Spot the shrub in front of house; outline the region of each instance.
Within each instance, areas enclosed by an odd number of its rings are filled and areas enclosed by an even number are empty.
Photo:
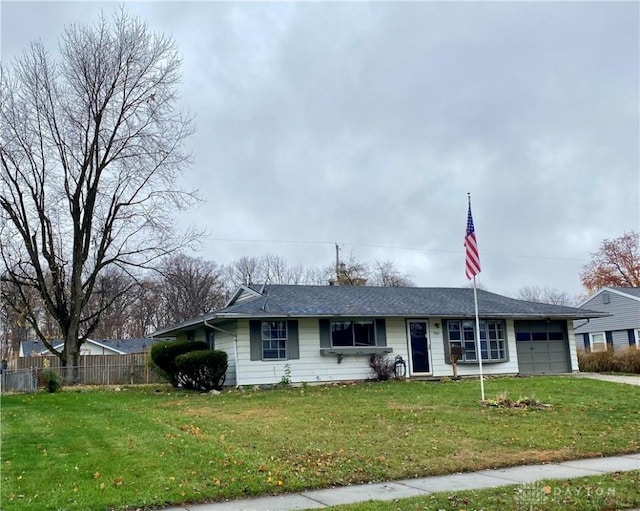
[[[619,370],[622,372],[640,374],[640,350],[634,347],[631,347],[623,352],[617,353],[614,356],[618,362]]]
[[[619,349],[615,351],[610,348],[606,351],[598,352],[589,352],[581,350],[578,354],[579,369],[583,372],[596,372],[600,373],[611,372],[618,372],[640,374],[640,350],[634,347],[630,347],[626,349]]]
[[[179,372],[181,382],[185,388],[196,390],[208,391],[214,389],[219,391],[224,383],[226,371],[228,366],[227,353],[223,351],[206,349],[204,350],[193,351],[180,355],[174,360]]]
[[[175,362],[177,357],[192,351],[208,350],[208,346],[205,342],[199,341],[165,341],[154,344],[151,350],[151,359],[161,374],[175,387],[182,383],[179,370]]]
[[[369,367],[371,368],[374,379],[380,381],[386,381],[395,378],[395,362],[378,354],[372,354],[369,360]]]

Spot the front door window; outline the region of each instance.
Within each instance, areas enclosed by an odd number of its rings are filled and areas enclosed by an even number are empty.
[[[412,374],[419,373],[430,373],[429,354],[429,347],[427,335],[427,325],[426,321],[410,321],[408,326],[410,339],[411,353],[411,370]]]

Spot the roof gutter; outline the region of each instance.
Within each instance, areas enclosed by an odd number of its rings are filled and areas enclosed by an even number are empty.
[[[220,313],[215,316],[219,318],[236,319],[286,318],[351,318],[355,317],[362,318],[369,317],[374,318],[443,318],[447,319],[472,318],[476,316],[471,312],[450,314],[452,313],[441,313],[433,312],[423,313],[406,313],[398,314],[378,313],[374,314],[340,313],[303,314],[287,313]],[[610,313],[588,312],[581,314],[553,313],[502,313],[490,312],[484,313],[480,310],[480,316],[484,318],[508,319],[555,319],[574,320],[606,317],[611,315]]]
[[[233,333],[223,329],[208,322],[208,320],[204,320],[204,326],[212,329],[212,330],[221,332],[232,337],[234,340],[234,355],[235,363],[236,383],[236,387],[240,387],[240,378],[238,352],[238,340],[237,335]]]

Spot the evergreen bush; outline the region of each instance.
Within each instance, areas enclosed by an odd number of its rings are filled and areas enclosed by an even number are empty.
[[[175,364],[180,374],[180,379],[185,388],[196,390],[208,391],[213,389],[220,390],[224,382],[226,371],[228,366],[227,353],[223,351],[205,349],[205,350],[192,351],[178,356],[175,360]]]
[[[184,383],[181,379],[179,370],[175,362],[176,358],[181,355],[193,351],[206,350],[208,347],[206,343],[202,341],[163,341],[153,345],[151,349],[151,359],[162,375],[175,387]]]
[[[51,369],[47,369],[41,372],[40,379],[48,393],[55,393],[61,390],[62,387],[60,375],[55,371]]]

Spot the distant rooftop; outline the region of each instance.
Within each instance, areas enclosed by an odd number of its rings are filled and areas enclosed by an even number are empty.
[[[148,351],[149,347],[158,341],[152,338],[138,338],[134,339],[91,339],[86,341],[96,345],[100,345],[122,352],[126,354],[137,353]],[[40,340],[26,340],[21,342],[22,352],[27,356],[33,353],[39,354],[48,353],[48,350]],[[50,342],[54,347],[59,346],[64,342],[61,340],[54,340]]]

